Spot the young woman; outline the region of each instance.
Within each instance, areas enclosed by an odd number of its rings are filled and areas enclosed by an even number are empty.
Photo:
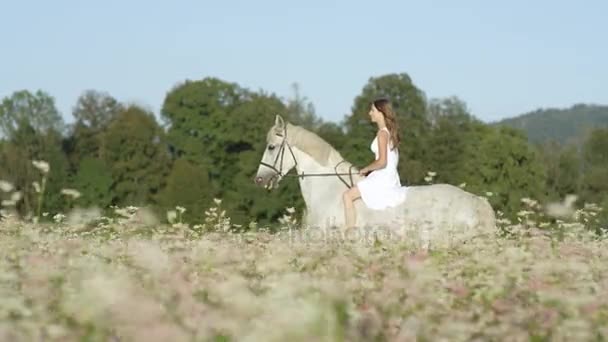
[[[402,187],[397,169],[399,156],[398,147],[400,140],[399,132],[395,114],[390,103],[387,99],[381,98],[371,103],[369,114],[371,121],[377,125],[378,130],[376,136],[373,140],[370,147],[376,158],[373,162],[360,170],[360,174],[367,177],[360,181],[353,187],[343,193],[346,229],[353,228],[356,222],[356,214],[354,206],[354,201],[360,198],[369,209],[380,210],[397,205],[405,199],[405,187]]]

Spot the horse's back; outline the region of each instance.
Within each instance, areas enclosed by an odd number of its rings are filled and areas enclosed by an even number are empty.
[[[449,184],[433,184],[408,187],[405,201],[396,207],[387,209],[381,212],[366,212],[371,221],[385,220],[404,224],[429,223],[436,226],[461,226],[466,229],[473,227],[478,227],[484,229],[493,229],[495,225],[494,211],[486,199]]]
[[[466,228],[477,227],[483,229],[495,229],[495,218],[494,211],[486,198],[478,196],[453,185],[447,184],[433,184],[435,185],[421,186],[413,188],[408,202],[404,203],[404,206],[418,211],[428,211],[422,216],[433,217],[437,221],[443,221],[447,224],[458,225],[462,225]]]

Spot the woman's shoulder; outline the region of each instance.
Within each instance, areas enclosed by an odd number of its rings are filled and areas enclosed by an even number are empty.
[[[383,127],[381,128],[377,131],[377,135],[380,136],[384,130],[387,134],[391,135],[390,134],[390,132],[387,127]]]

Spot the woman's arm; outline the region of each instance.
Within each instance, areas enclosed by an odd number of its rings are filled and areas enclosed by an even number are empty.
[[[374,160],[372,163],[360,170],[360,174],[366,174],[370,172],[375,170],[385,168],[387,161],[387,152],[388,132],[384,131],[385,130],[380,130],[377,134],[378,140],[377,138],[378,148],[379,154],[378,159]]]

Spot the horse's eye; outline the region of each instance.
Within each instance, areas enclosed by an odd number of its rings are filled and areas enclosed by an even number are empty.
[[[273,145],[269,145],[268,148],[270,150],[272,150],[276,147]]]

